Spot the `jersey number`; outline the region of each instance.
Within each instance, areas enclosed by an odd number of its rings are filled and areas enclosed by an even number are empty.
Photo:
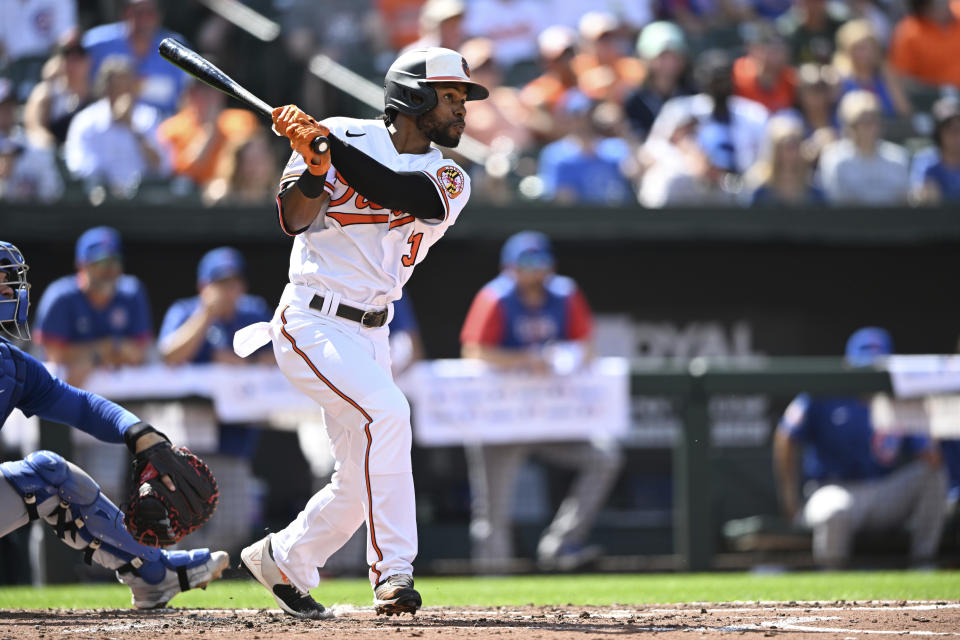
[[[412,233],[407,242],[411,245],[410,253],[401,257],[402,266],[411,267],[415,264],[423,235],[422,231],[417,233]]]

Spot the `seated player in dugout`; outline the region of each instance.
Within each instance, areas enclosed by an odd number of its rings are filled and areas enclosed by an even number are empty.
[[[83,552],[83,561],[114,570],[117,580],[131,587],[133,605],[140,609],[160,608],[181,591],[205,586],[221,575],[230,562],[227,552],[204,549],[168,551],[144,542],[169,544],[173,541],[150,537],[164,526],[157,521],[134,530],[138,537],[131,536],[131,521],[143,524],[131,507],[126,516],[103,492],[100,486],[86,471],[52,451],[39,450],[22,459],[0,463],[0,538],[35,520],[44,519],[64,544]],[[105,443],[125,443],[142,471],[142,462],[155,465],[168,489],[198,503],[216,501],[216,496],[192,491],[190,476],[166,472],[172,451],[168,438],[127,410],[99,396],[71,386],[52,376],[41,363],[7,340],[29,341],[28,321],[29,295],[28,266],[19,250],[10,243],[0,241],[0,428],[14,409],[81,429]],[[161,515],[168,526],[175,519],[167,510]],[[137,490],[142,496],[145,483]]]
[[[548,238],[539,232],[525,231],[508,238],[501,252],[501,274],[481,289],[471,305],[461,333],[463,358],[476,358],[503,368],[541,373],[571,371],[587,362],[591,350],[592,316],[586,301],[573,279],[554,274],[554,258]],[[509,520],[518,472],[530,456],[577,472],[577,478],[539,542],[537,552],[539,567],[549,570],[574,570],[587,566],[601,554],[600,547],[586,544],[597,514],[606,501],[622,465],[623,457],[617,441],[586,438],[582,441],[521,443],[471,446],[467,448],[468,473],[472,492],[470,529],[474,562],[478,571],[506,571],[515,557]]]
[[[774,469],[782,511],[785,518],[813,529],[813,558],[817,564],[829,568],[841,568],[850,561],[856,533],[905,530],[910,534],[909,563],[917,567],[924,567],[935,561],[946,513],[947,480],[937,444],[929,436],[876,432],[874,428],[869,405],[857,396],[812,396],[800,393],[788,406],[775,433],[773,453]],[[892,338],[886,330],[876,327],[864,327],[853,333],[846,344],[846,361],[853,366],[869,366],[878,358],[894,353]]]
[[[77,240],[75,250],[76,273],[59,278],[48,286],[40,300],[35,319],[35,341],[44,347],[48,361],[67,367],[67,382],[79,385],[95,368],[143,364],[152,341],[151,313],[146,289],[138,278],[123,272],[123,248],[120,234],[111,227],[95,227],[84,232]]]

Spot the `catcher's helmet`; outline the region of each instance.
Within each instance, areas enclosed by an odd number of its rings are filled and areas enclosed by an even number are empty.
[[[0,332],[15,339],[28,340],[30,335],[27,319],[30,286],[27,280],[28,267],[21,252],[11,243],[0,241],[0,270],[7,276],[0,281]]]
[[[466,60],[456,51],[439,47],[432,47],[424,49],[415,49],[401,55],[391,66],[386,74],[384,86],[385,94],[385,112],[392,121],[398,112],[414,116],[424,114],[436,106],[436,93],[428,84],[442,82],[457,82],[464,83],[468,86],[467,100],[479,100],[487,98],[489,93],[486,88],[470,79],[470,71]]]

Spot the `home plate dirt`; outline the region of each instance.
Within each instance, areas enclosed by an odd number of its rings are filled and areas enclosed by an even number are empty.
[[[631,635],[662,638],[721,637],[764,637],[839,640],[900,636],[960,638],[960,603],[954,602],[839,602],[742,603],[605,607],[574,606],[475,608],[426,608],[414,617],[376,617],[369,608],[334,607],[336,618],[322,621],[297,620],[276,610],[174,609],[146,612],[127,610],[0,610],[0,640],[39,638],[45,640],[162,638],[218,640],[290,640],[304,638],[398,639],[413,638],[433,639],[457,637],[510,639],[593,640]]]

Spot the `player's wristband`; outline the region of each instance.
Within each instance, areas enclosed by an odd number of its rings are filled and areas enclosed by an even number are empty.
[[[305,170],[296,183],[298,188],[304,196],[313,199],[321,196],[324,192],[325,176],[319,176],[312,174],[309,170]]]
[[[165,439],[169,444],[170,440],[166,435],[156,429],[151,425],[145,422],[139,422],[132,425],[125,431],[123,435],[125,443],[132,454],[136,454],[136,441],[143,435],[150,433],[155,433]]]

